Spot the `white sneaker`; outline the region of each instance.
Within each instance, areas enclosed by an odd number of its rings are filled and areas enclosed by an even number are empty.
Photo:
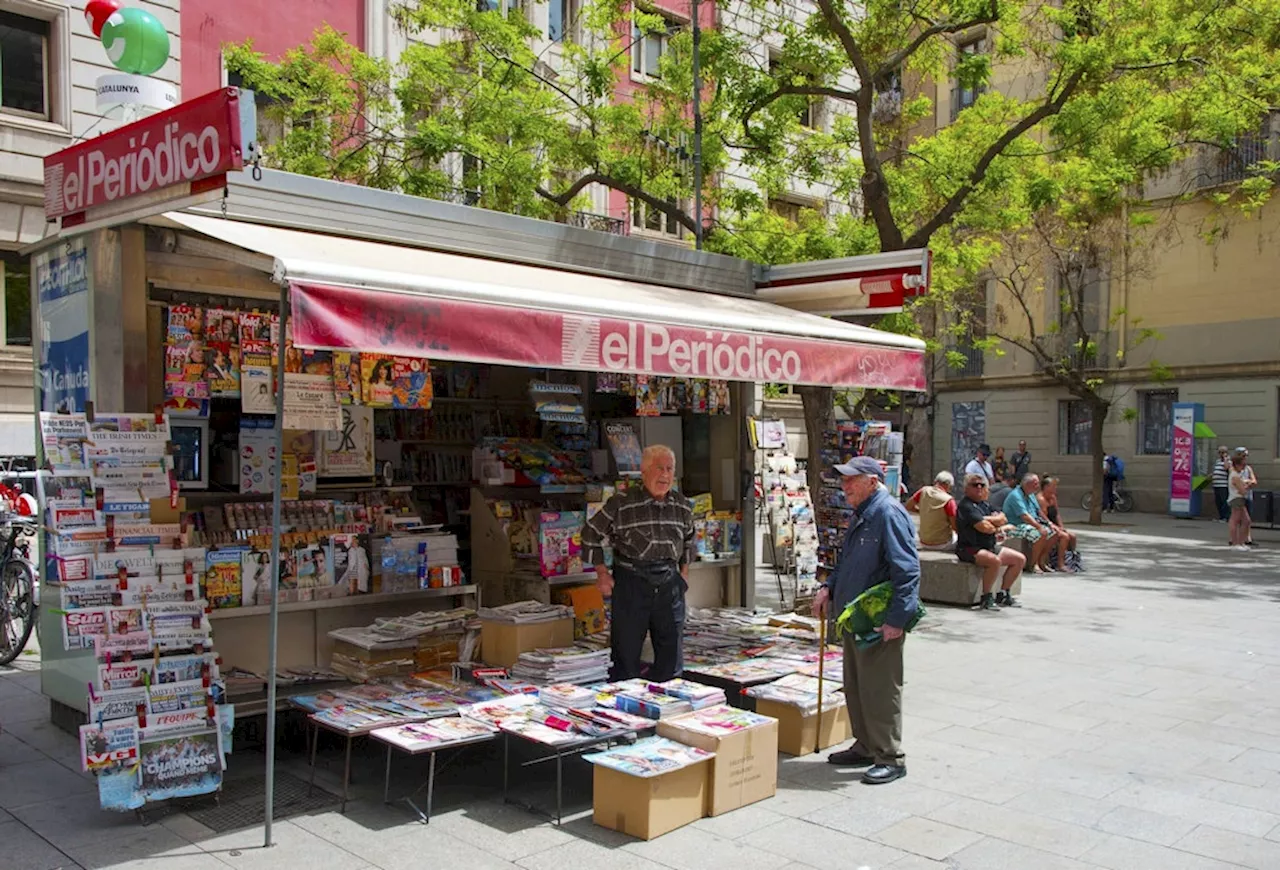
[[[1240,552],[1249,552],[1250,548],[1245,545],[1237,545],[1232,548],[1233,549]]]

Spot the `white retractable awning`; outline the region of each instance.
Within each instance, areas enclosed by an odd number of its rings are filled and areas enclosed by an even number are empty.
[[[168,213],[165,218],[183,227],[275,260],[275,278],[292,286],[294,343],[299,346],[585,370],[709,378],[919,390],[924,388],[924,345],[920,340],[796,311],[760,301],[342,237],[181,213]]]

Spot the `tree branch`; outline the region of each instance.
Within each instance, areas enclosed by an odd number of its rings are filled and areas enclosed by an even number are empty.
[[[999,19],[998,5],[993,2],[985,14],[960,22],[951,22],[947,21],[933,22],[919,32],[909,44],[890,55],[875,72],[873,77],[877,84],[896,71],[902,64],[913,56],[927,41],[936,36],[959,33],[980,25],[993,23]]]
[[[591,184],[598,183],[625,194],[629,197],[643,202],[651,208],[660,211],[678,222],[691,232],[696,232],[697,225],[695,219],[682,209],[670,202],[652,195],[641,188],[621,181],[605,173],[594,171],[581,176],[560,194],[554,194],[540,186],[534,189],[537,194],[557,206],[564,207],[585,188]]]
[[[1062,85],[1057,94],[1007,129],[981,156],[968,178],[933,217],[913,233],[904,243],[907,248],[926,247],[933,233],[949,222],[960,210],[969,196],[983,181],[992,163],[1014,142],[1042,121],[1059,113],[1083,80],[1086,71],[1082,68],[1072,73]]]
[[[839,13],[833,0],[815,0],[828,26],[837,38],[858,75],[862,89],[871,84],[872,71],[857,40]]]
[[[792,95],[825,96],[835,99],[857,102],[858,96],[856,92],[821,86],[797,85],[779,85],[774,92],[751,103],[743,114],[742,121],[744,132],[747,138],[751,139],[750,123],[755,114],[782,97]]]

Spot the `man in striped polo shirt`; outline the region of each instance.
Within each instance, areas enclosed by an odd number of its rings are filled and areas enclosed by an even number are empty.
[[[648,678],[661,683],[682,673],[682,633],[685,620],[688,565],[694,555],[694,529],[692,507],[688,499],[673,489],[676,469],[673,450],[663,445],[652,445],[644,450],[641,466],[642,487],[612,496],[584,527],[583,535],[584,559],[595,567],[598,587],[605,598],[612,596],[611,639],[614,681],[640,676],[640,657],[646,635],[651,639],[655,659]],[[607,543],[613,547],[613,572],[605,565],[604,548]]]

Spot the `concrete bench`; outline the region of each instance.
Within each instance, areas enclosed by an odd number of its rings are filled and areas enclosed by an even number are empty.
[[[982,569],[975,565],[959,561],[953,553],[929,551],[920,551],[919,556],[921,569],[920,598],[927,602],[971,606],[980,602],[982,593]],[[1010,590],[1015,597],[1021,594],[1021,576]],[[1001,578],[997,578],[996,589],[1001,587]]]

